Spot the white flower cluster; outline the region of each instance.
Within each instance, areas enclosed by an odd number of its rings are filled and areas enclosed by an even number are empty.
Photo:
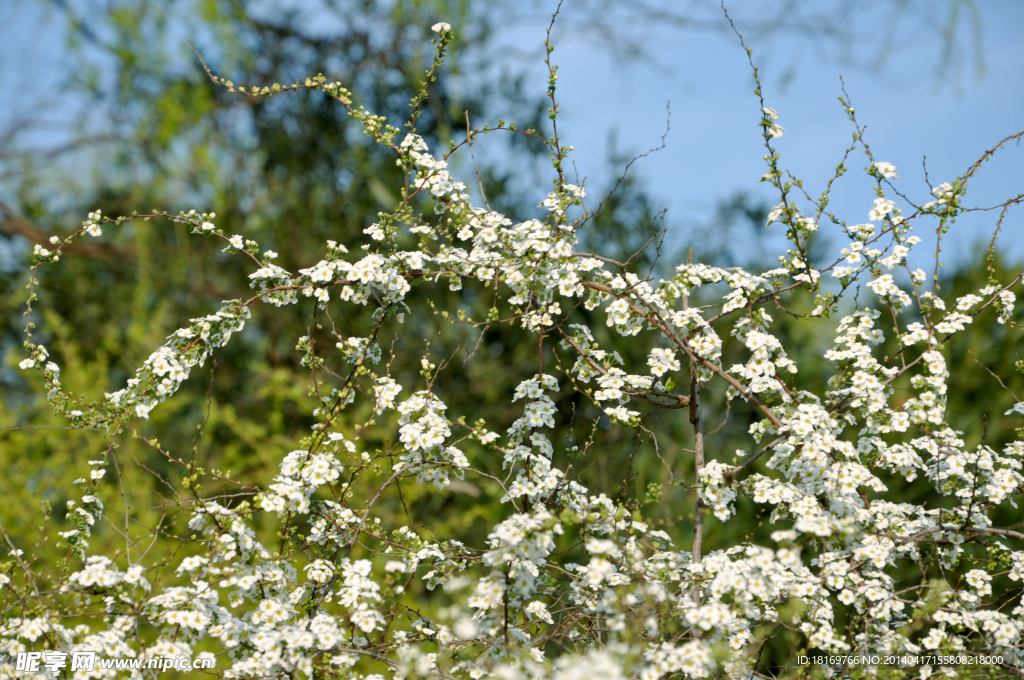
[[[420,391],[398,405],[396,409],[399,413],[400,439],[406,450],[394,468],[415,474],[418,482],[432,482],[438,489],[444,489],[449,483],[449,469],[454,469],[458,479],[464,479],[464,469],[469,467],[469,461],[461,450],[445,443],[451,432],[444,414],[448,407],[428,391]]]
[[[586,489],[575,482],[565,483],[563,471],[553,466],[554,448],[547,436],[536,430],[554,427],[557,410],[553,400],[544,392],[559,390],[558,380],[553,375],[545,374],[523,381],[517,386],[512,401],[522,398],[529,400],[524,409],[524,415],[516,420],[508,430],[509,441],[504,458],[504,468],[518,468],[516,477],[509,487],[503,501],[525,497],[532,502],[543,501],[558,493],[560,502],[573,507],[579,507],[581,494],[586,494]]]
[[[138,417],[147,418],[152,409],[174,394],[195,366],[202,366],[212,351],[227,344],[233,334],[243,329],[246,321],[252,315],[247,307],[236,308],[224,307],[215,314],[193,319],[190,326],[176,331],[169,337],[167,343],[153,353],[127,382],[127,388],[105,395],[107,400],[114,409],[131,408]]]
[[[308,513],[310,496],[320,487],[337,481],[343,469],[341,464],[333,455],[325,453],[311,454],[303,449],[289,452],[281,464],[280,473],[261,500],[261,507],[267,511],[280,513],[291,512]]]

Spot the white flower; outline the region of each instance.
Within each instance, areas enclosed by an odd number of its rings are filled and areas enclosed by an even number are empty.
[[[200,556],[191,556],[185,558],[180,564],[176,571],[179,574],[186,571],[190,572],[210,561],[208,559]]]
[[[778,117],[777,113],[774,109],[765,107],[762,111],[765,116],[771,123],[768,132],[773,138],[778,138],[782,136],[785,128],[781,127],[776,121]]]
[[[235,248],[241,250],[244,246],[243,240],[241,236],[236,234],[232,236],[229,240],[230,245]]]
[[[895,166],[887,162],[874,162],[873,166],[883,178],[897,178],[896,170]]]
[[[207,221],[201,224],[200,228],[205,231],[210,231],[214,229],[215,227],[216,226],[212,223]]]
[[[23,369],[23,370],[31,368],[35,366],[35,361],[30,358],[26,358],[19,363],[19,368]]]
[[[435,33],[443,34],[451,31],[451,27],[450,24],[443,22],[438,22],[432,26],[432,31],[437,32]]]
[[[869,219],[874,220],[880,220],[890,213],[894,213],[897,209],[896,205],[893,201],[882,198],[874,198],[874,206],[869,213]]]

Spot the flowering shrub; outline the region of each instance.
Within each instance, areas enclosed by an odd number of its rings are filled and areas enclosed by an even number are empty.
[[[43,573],[13,544],[0,635],[8,675],[16,653],[31,648],[98,651],[107,656],[215,653],[223,677],[570,678],[755,677],[762,643],[779,627],[799,633],[804,649],[832,654],[925,654],[1000,659],[996,669],[1024,671],[1024,605],[1016,601],[1024,571],[1024,535],[992,519],[1024,490],[1024,441],[969,448],[948,420],[946,341],[972,324],[1014,324],[1016,276],[959,296],[941,296],[938,278],[906,263],[920,239],[911,230],[935,219],[940,237],[966,207],[967,182],[988,156],[920,205],[895,189],[896,167],[874,159],[848,100],[842,99],[855,139],[821,197],[814,199],[779,164],[780,113],[759,102],[769,183],[780,194],[768,226],[785,231],[789,244],[775,268],[754,272],[685,261],[664,278],[642,277],[614,258],[578,251],[579,233],[593,220],[584,189],[565,180],[565,160],[573,147],[511,124],[472,130],[445,154],[434,153],[415,131],[419,108],[452,38],[450,25],[438,23],[435,55],[405,132],[352,103],[352,93],[320,76],[295,85],[247,88],[210,76],[232,92],[259,98],[294,89],[317,90],[343,104],[373,140],[392,150],[407,179],[398,206],[369,227],[360,253],[328,240],[323,259],[293,273],[275,264],[276,253],[217,227],[215,213],[90,214],[78,231],[34,252],[22,369],[37,372],[56,411],[76,425],[107,433],[107,451],[84,465],[77,500],[68,501],[65,562]],[[37,273],[76,239],[134,219],[168,219],[252,262],[249,294],[183,326],[149,356],[123,388],[94,401],[63,391],[58,366],[31,332]],[[167,450],[134,429],[247,324],[254,305],[310,305],[310,333],[295,340],[317,405],[314,428],[280,458],[278,476],[254,483]],[[418,379],[403,382],[391,370],[396,351],[383,339],[402,332],[413,287],[464,286],[492,287],[494,302],[485,320],[436,309],[450,324],[517,325],[536,338],[538,364],[506,398],[517,418],[504,433],[493,432],[437,380],[444,370],[424,354]],[[648,417],[656,409],[674,410],[694,427],[693,479],[669,481],[694,488],[696,521],[687,548],[645,520],[641,509],[581,485],[575,472],[581,449],[553,440],[552,429],[568,417],[558,400],[568,392],[591,401],[609,421],[656,438]],[[179,471],[180,516],[157,529],[177,542],[176,552],[150,557],[130,534],[125,552],[94,555],[89,540],[97,523],[114,521],[97,495],[122,435],[140,437]],[[447,159],[481,135],[498,130],[538,138],[551,147],[555,188],[541,204],[548,217],[516,223],[476,203],[448,169]],[[412,483],[444,493],[475,474],[500,486],[506,517],[472,545],[437,534],[427,516],[392,525],[374,512],[378,501]],[[731,463],[704,447],[704,391],[714,389],[755,409],[750,446]],[[833,367],[826,385],[801,384],[799,369],[807,348],[788,346],[773,332],[776,315],[789,315],[835,338],[824,357]],[[857,148],[866,152],[875,193],[864,200],[865,223],[850,224],[827,211],[829,192]],[[728,523],[745,505],[765,509],[775,527],[769,541],[749,540],[705,551],[705,514]],[[633,365],[602,346],[588,318],[645,347],[646,361]],[[821,225],[850,240],[832,262],[814,262],[808,245]],[[961,671],[941,662],[910,661],[885,672],[916,677]],[[371,425],[394,432],[387,450],[365,445]],[[345,321],[361,314],[371,321],[368,335],[348,335]],[[552,122],[557,121],[556,70],[548,61]],[[895,479],[921,491],[910,499],[889,492]],[[501,457],[504,477],[494,476],[478,455]],[[744,363],[724,364],[727,344],[746,354]],[[882,354],[887,334],[900,342],[894,356]]]

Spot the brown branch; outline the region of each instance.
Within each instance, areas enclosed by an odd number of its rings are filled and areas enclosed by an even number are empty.
[[[53,245],[49,240],[50,236],[44,230],[24,216],[16,214],[7,204],[0,202],[0,234],[11,237],[22,237],[34,244],[42,245],[52,250]],[[101,260],[127,260],[134,256],[133,250],[122,250],[108,243],[86,243],[74,242],[61,247],[61,253],[74,254]]]

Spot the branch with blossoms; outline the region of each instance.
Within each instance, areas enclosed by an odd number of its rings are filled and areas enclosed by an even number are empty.
[[[561,144],[550,28],[545,42],[552,135],[522,131],[552,149],[553,190],[540,204],[548,216],[518,223],[473,201],[447,164],[452,155],[492,132],[520,133],[513,124],[471,129],[444,154],[433,153],[414,126],[454,33],[439,22],[433,61],[412,101],[406,132],[358,106],[347,88],[319,76],[288,86],[237,87],[203,65],[213,82],[249,98],[315,89],[341,103],[373,142],[391,150],[404,174],[398,205],[367,228],[360,253],[328,240],[323,258],[293,273],[274,263],[277,253],[217,227],[215,213],[153,213],[107,218],[98,209],[71,235],[35,250],[26,309],[24,369],[38,371],[56,413],[75,427],[99,429],[108,437],[104,458],[90,461],[69,508],[64,567],[47,573],[13,546],[4,586],[1,665],[30,648],[126,655],[213,654],[222,677],[575,678],[761,677],[758,651],[780,627],[795,635],[803,652],[987,659],[1007,672],[1024,672],[1024,605],[1016,602],[1024,572],[1024,534],[998,523],[1024,489],[1024,441],[968,447],[947,414],[947,341],[980,323],[1016,327],[1015,291],[1024,274],[999,282],[994,271],[979,290],[944,298],[936,268],[931,277],[907,262],[921,240],[912,231],[934,219],[940,238],[964,211],[969,179],[1010,137],[918,206],[895,189],[896,167],[874,158],[845,90],[840,102],[856,132],[817,200],[780,163],[781,115],[767,105],[749,48],[768,167],[763,179],[780,194],[766,225],[784,228],[788,244],[774,268],[753,272],[687,260],[660,278],[603,254],[578,251],[581,230],[594,227],[584,188],[565,181],[564,164],[573,147]],[[59,365],[33,337],[37,279],[77,239],[135,219],[167,219],[251,261],[250,292],[174,331],[120,389],[91,400],[61,390]],[[314,427],[280,454],[274,479],[245,479],[167,450],[135,429],[247,325],[256,307],[310,306],[310,332],[295,339],[312,398]],[[536,359],[505,398],[511,424],[500,433],[439,376],[453,368],[424,352],[415,376],[391,370],[402,349],[382,350],[379,339],[402,335],[407,316],[435,313],[450,324],[519,327]],[[667,466],[671,483],[694,489],[693,531],[674,536],[654,526],[644,509],[587,487],[578,461],[601,456],[600,423],[664,441],[665,413],[693,431],[692,459]],[[169,517],[157,527],[135,527],[125,500],[125,550],[103,555],[88,544],[97,523],[115,524],[100,495],[108,465],[119,466],[118,437],[140,437],[184,477],[175,483],[135,460],[160,483]],[[503,517],[470,544],[445,535],[435,516],[411,516],[402,488],[447,498],[460,486],[485,495],[494,482]],[[729,460],[704,442],[708,395],[716,390],[751,412],[750,447]],[[827,211],[830,196],[859,148],[875,185],[854,225]],[[783,343],[777,311],[835,340],[823,356],[833,366],[825,386],[800,376],[813,350]],[[714,522],[729,522],[746,507],[768,515],[774,530],[724,546],[713,544]],[[558,403],[567,396],[597,408],[588,445],[561,444],[554,433],[574,419]],[[495,288],[487,319],[467,319],[461,309],[443,309],[442,288]],[[848,242],[823,269],[811,261],[809,244],[824,216]],[[892,677],[927,677],[932,665],[905,660]],[[174,548],[158,558],[140,549],[142,537],[159,537]],[[408,524],[378,510],[389,499],[404,507]],[[860,286],[875,297],[871,305],[847,299]],[[616,351],[612,333],[627,339],[635,355]],[[889,321],[898,352],[883,351]],[[373,429],[387,431],[386,446],[373,446]],[[1019,196],[1002,203],[998,228]],[[1006,415],[1024,415],[1018,400]],[[898,401],[897,383],[912,395]]]

